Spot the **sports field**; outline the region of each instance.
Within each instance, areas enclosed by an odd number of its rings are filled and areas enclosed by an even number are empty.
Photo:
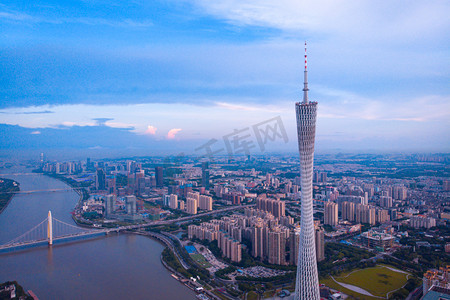
[[[208,261],[207,262],[203,255],[199,254],[190,254],[191,258],[199,264],[204,268],[208,268],[212,266]]]
[[[407,283],[408,274],[394,268],[393,268],[380,265],[372,268],[360,269],[339,275],[334,277],[335,281],[331,278],[323,281],[326,285],[362,299],[373,299],[377,297],[387,298],[387,294],[400,288]],[[344,287],[335,282],[336,281],[345,284],[349,284],[362,289],[376,297],[367,296],[357,292],[357,288],[353,290],[349,287]]]

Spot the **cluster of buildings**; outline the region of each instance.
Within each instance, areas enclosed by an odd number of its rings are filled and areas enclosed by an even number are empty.
[[[82,163],[78,161],[79,162],[64,162],[46,163],[42,162],[42,168],[44,172],[51,173],[56,173],[75,174],[79,173],[83,171]]]
[[[436,219],[432,217],[429,217],[421,215],[414,215],[416,216],[412,216],[409,221],[410,222],[410,226],[416,228],[426,228],[428,229],[436,226]]]
[[[424,299],[426,299],[427,294],[436,294],[433,292],[441,293],[446,295],[446,297],[438,298],[434,299],[450,299],[450,266],[446,266],[438,269],[429,270],[424,274],[423,279],[423,291]]]
[[[354,223],[365,223],[373,226],[377,224],[382,224],[401,219],[408,219],[408,225],[415,228],[424,228],[428,229],[435,226],[445,224],[450,218],[450,214],[442,211],[442,207],[434,207],[433,203],[427,203],[424,192],[418,192],[415,188],[418,183],[399,180],[374,178],[364,179],[358,179],[354,177],[345,177],[334,182],[332,186],[323,186],[318,188],[314,198],[322,200],[323,204],[324,224],[335,227],[346,221]],[[416,200],[420,194],[423,200]]]
[[[225,245],[221,245],[221,241],[226,240],[232,241],[237,246],[235,241],[246,244],[250,249],[250,253],[253,257],[267,262],[271,264],[286,265],[297,265],[298,252],[300,232],[300,226],[294,223],[294,218],[285,215],[285,205],[284,201],[262,197],[256,200],[257,208],[245,208],[244,215],[236,214],[229,216],[223,217],[219,220],[213,220],[196,225],[188,225],[188,236],[191,240],[192,238],[205,239],[209,241],[219,240],[219,246],[222,250],[225,256],[235,261],[224,249]],[[316,244],[316,256],[318,261],[325,259],[324,250],[324,230],[318,226],[320,222],[316,222],[315,240]],[[233,257],[238,259],[239,255]],[[242,250],[237,250],[238,254]]]
[[[176,209],[180,210],[185,211],[190,214],[197,214],[198,209],[206,211],[211,211],[213,208],[213,201],[211,196],[206,195],[202,195],[198,192],[188,192],[186,196],[186,201],[179,199],[176,194],[163,195],[163,205],[172,209]]]
[[[105,218],[110,219],[116,219],[120,221],[125,221],[132,222],[141,221],[143,218],[142,214],[138,214],[137,209],[137,201],[136,196],[132,195],[125,196],[125,205],[125,209],[120,211],[115,209],[116,199],[117,199],[116,195],[111,194],[105,196],[104,204],[105,206]]]

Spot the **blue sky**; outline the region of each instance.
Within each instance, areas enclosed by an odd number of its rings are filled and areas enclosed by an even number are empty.
[[[303,42],[308,40],[310,98],[319,102],[319,113],[316,149],[321,152],[334,151],[450,151],[450,50],[449,1],[269,1],[265,0],[179,1],[85,1],[2,1],[0,8],[0,138],[4,152],[32,151],[87,152],[96,151],[97,155],[129,154],[194,153],[194,149],[212,138],[220,140],[235,129],[243,129],[277,116],[281,117],[289,139],[288,143],[274,141],[268,150],[294,152],[296,148],[294,102],[301,101],[303,73]]]

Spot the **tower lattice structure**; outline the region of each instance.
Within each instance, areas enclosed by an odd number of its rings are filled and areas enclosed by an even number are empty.
[[[295,104],[297,125],[299,151],[300,155],[301,195],[301,230],[300,234],[298,258],[296,282],[295,299],[308,300],[316,300],[320,299],[318,276],[316,257],[315,240],[315,230],[313,220],[313,206],[312,191],[313,171],[314,149],[317,111],[317,102],[309,102],[308,97],[307,64],[306,43],[305,44],[305,63],[304,78],[303,101]]]

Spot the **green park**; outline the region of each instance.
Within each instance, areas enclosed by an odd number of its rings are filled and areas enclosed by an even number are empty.
[[[397,291],[401,290],[408,285],[411,280],[412,275],[406,272],[390,267],[382,265],[376,265],[378,266],[362,269],[358,269],[348,272],[342,273],[337,276],[332,276],[320,282],[334,289],[341,291],[346,294],[357,299],[389,299],[393,297]]]

